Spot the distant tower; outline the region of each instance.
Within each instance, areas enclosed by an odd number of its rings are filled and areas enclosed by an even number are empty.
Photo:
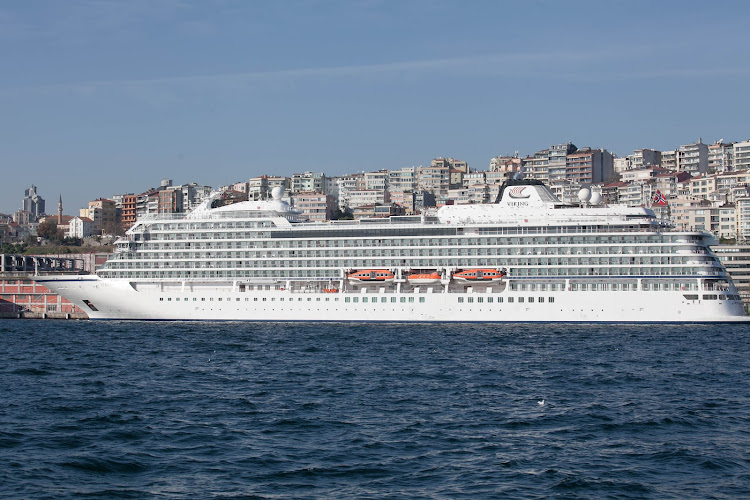
[[[60,225],[62,224],[62,219],[63,211],[62,198],[60,193],[60,195],[58,205],[58,218],[57,222],[59,226]]]

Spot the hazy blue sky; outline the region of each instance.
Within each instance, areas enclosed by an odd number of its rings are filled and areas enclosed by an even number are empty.
[[[61,192],[67,213],[74,213],[90,199],[143,190],[165,178],[217,186],[266,173],[285,175],[310,170],[334,174],[425,164],[438,155],[467,160],[473,169],[486,169],[492,156],[518,151],[523,155],[570,139],[578,146],[604,147],[622,156],[641,146],[667,150],[702,137],[704,142],[750,139],[750,2],[628,1],[411,1],[47,0],[5,0],[0,3],[0,213],[19,209],[24,189],[34,183],[53,213]]]

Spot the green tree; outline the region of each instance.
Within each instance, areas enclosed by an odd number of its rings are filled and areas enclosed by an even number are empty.
[[[57,224],[52,221],[43,221],[37,228],[37,235],[45,239],[50,240],[57,235]]]

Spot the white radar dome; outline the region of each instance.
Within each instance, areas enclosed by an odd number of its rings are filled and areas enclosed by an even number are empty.
[[[593,205],[597,205],[601,203],[602,199],[601,193],[597,192],[592,192],[591,195],[589,202]]]
[[[278,186],[276,188],[275,186],[271,192],[271,195],[274,200],[280,200],[284,193],[284,189],[282,187]]]
[[[591,192],[589,188],[581,188],[578,194],[578,199],[582,202],[586,202],[590,200],[591,196]]]

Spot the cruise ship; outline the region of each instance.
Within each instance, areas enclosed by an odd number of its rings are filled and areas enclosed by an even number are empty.
[[[283,191],[276,187],[270,200],[241,202],[220,207],[215,193],[191,213],[140,218],[117,243],[113,257],[94,275],[38,276],[34,279],[83,308],[91,319],[394,322],[739,322],[749,321],[735,286],[710,246],[717,243],[709,233],[676,231],[647,208],[600,204],[599,195],[582,188],[580,205],[563,204],[539,180],[506,181],[494,204],[447,205],[429,214],[349,221],[303,222],[283,199]]]

